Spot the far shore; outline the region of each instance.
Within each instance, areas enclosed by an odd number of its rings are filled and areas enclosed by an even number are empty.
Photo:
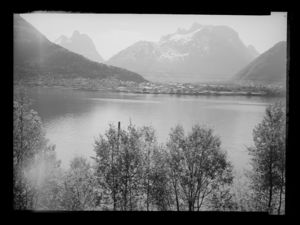
[[[136,94],[146,94],[161,95],[165,95],[186,96],[250,96],[248,97],[255,96],[276,97],[284,97],[286,96],[278,95],[272,95],[262,92],[258,92],[236,91],[200,91],[196,93],[189,93],[185,92],[181,93],[173,92],[158,92],[144,91],[124,90],[120,90],[112,88],[96,88],[98,89],[79,87],[66,86],[56,85],[31,85],[29,86],[37,87],[65,89],[72,90],[93,91],[93,92],[100,91],[104,91],[121,93]]]

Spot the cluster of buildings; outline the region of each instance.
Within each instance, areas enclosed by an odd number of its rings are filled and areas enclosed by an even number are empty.
[[[178,83],[169,84],[155,83],[146,82],[138,84],[126,86],[124,85],[118,87],[117,90],[123,92],[145,93],[156,94],[205,94],[214,93],[208,89],[212,87],[210,84],[209,86],[205,84],[202,85],[198,84],[192,84],[184,83],[186,84]]]
[[[138,84],[133,82],[127,82],[123,83],[114,89],[117,91],[123,92],[153,94],[169,94],[192,95],[260,95],[277,94],[278,90],[277,86],[275,91],[270,87],[262,86],[264,87],[251,86],[247,86],[223,84],[201,84],[179,83],[158,83],[146,82]]]

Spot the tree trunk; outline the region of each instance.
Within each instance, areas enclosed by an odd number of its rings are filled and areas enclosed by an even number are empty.
[[[146,201],[147,207],[147,211],[149,211],[149,178],[147,178],[147,203]]]
[[[147,211],[149,211],[149,184],[150,186],[149,182],[149,178],[150,164],[150,152],[148,148],[147,155],[147,196],[146,203]]]
[[[23,128],[24,130],[23,125],[24,125],[23,118],[23,110],[21,106],[20,121],[20,146],[18,159],[17,160],[19,165],[20,163],[20,167],[22,167],[23,157],[22,157],[24,153],[23,152],[23,131],[24,133]]]
[[[281,205],[282,201],[282,197],[284,182],[284,167],[283,163],[282,163],[281,174],[281,181],[280,192],[279,205],[278,209],[277,214],[280,215]],[[284,158],[282,156],[282,162],[283,162]]]
[[[280,215],[281,206],[282,196],[283,187],[281,185],[280,192],[279,205],[278,209],[277,214]]]
[[[188,202],[189,211],[194,211],[194,202],[192,198],[190,198]]]
[[[179,204],[178,194],[177,191],[177,187],[176,182],[174,187],[175,191],[175,195],[176,201],[177,211],[180,211]]]
[[[130,192],[130,197],[129,195],[130,201],[130,211],[134,210],[133,209],[132,204],[132,193],[131,182],[130,182],[129,186],[130,190],[129,188]]]
[[[117,210],[116,209],[116,201],[115,190],[115,186],[114,171],[114,164],[113,166],[114,162],[114,158],[113,149],[112,150],[112,161],[111,165],[112,169],[112,177],[113,181],[111,182],[113,182],[112,186],[113,190],[112,188],[113,202],[113,211]]]
[[[270,149],[270,156],[269,171],[269,192],[268,207],[268,211],[270,214],[272,210],[271,209],[272,200],[273,190],[273,186],[272,171],[272,146]]]
[[[124,201],[124,210],[127,211],[127,191],[128,193],[127,188],[128,190],[127,185],[128,187],[127,182],[127,177],[126,179],[125,186]]]
[[[115,212],[116,208],[116,192],[115,177],[114,159],[114,146],[112,149],[112,168],[113,184],[113,209]],[[120,128],[120,122],[118,122],[118,126],[117,141],[117,152],[119,152],[119,144]]]

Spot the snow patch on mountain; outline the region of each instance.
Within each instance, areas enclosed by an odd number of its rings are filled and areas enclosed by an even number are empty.
[[[163,52],[162,53],[159,58],[159,60],[166,60],[164,59],[171,60],[183,60],[183,58],[188,56],[190,54],[188,53],[180,53],[176,51],[169,49]]]
[[[198,29],[193,31],[189,33],[183,34],[177,33],[173,35],[172,34],[169,38],[170,41],[179,41],[183,43],[185,43],[190,42],[193,38],[194,35],[198,32],[202,30],[204,28],[200,28]]]
[[[162,36],[158,42],[140,41],[123,50],[109,60],[109,64],[126,68],[126,69],[138,72],[146,77],[149,75],[149,79],[160,79],[158,72],[168,74],[168,80],[176,81],[178,72],[183,74],[180,76],[185,76],[185,80],[195,80],[194,74],[197,74],[198,80],[207,79],[222,75],[224,80],[231,76],[250,62],[255,57],[255,52],[245,46],[240,39],[237,32],[231,28],[226,26],[204,25],[194,23],[191,28],[187,29],[178,28],[176,32]]]

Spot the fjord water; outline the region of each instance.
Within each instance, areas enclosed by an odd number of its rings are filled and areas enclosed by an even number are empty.
[[[56,144],[56,150],[58,158],[62,161],[62,166],[69,166],[69,161],[75,156],[83,156],[87,157],[94,156],[93,148],[95,139],[101,134],[104,134],[110,123],[117,125],[118,121],[121,121],[121,127],[125,128],[129,125],[130,121],[137,126],[150,125],[154,127],[157,132],[158,141],[162,143],[166,143],[170,129],[177,124],[181,124],[184,128],[186,132],[190,131],[193,125],[197,123],[214,129],[214,134],[220,136],[222,143],[222,148],[227,151],[229,158],[237,170],[241,170],[249,166],[249,157],[247,153],[247,147],[253,145],[252,134],[253,129],[263,118],[267,105],[276,101],[279,98],[261,97],[233,96],[190,96],[114,93],[97,91],[87,91],[53,88],[36,87],[29,90],[29,95],[33,101],[33,107],[39,114],[42,119],[46,131],[46,135],[52,144]]]

